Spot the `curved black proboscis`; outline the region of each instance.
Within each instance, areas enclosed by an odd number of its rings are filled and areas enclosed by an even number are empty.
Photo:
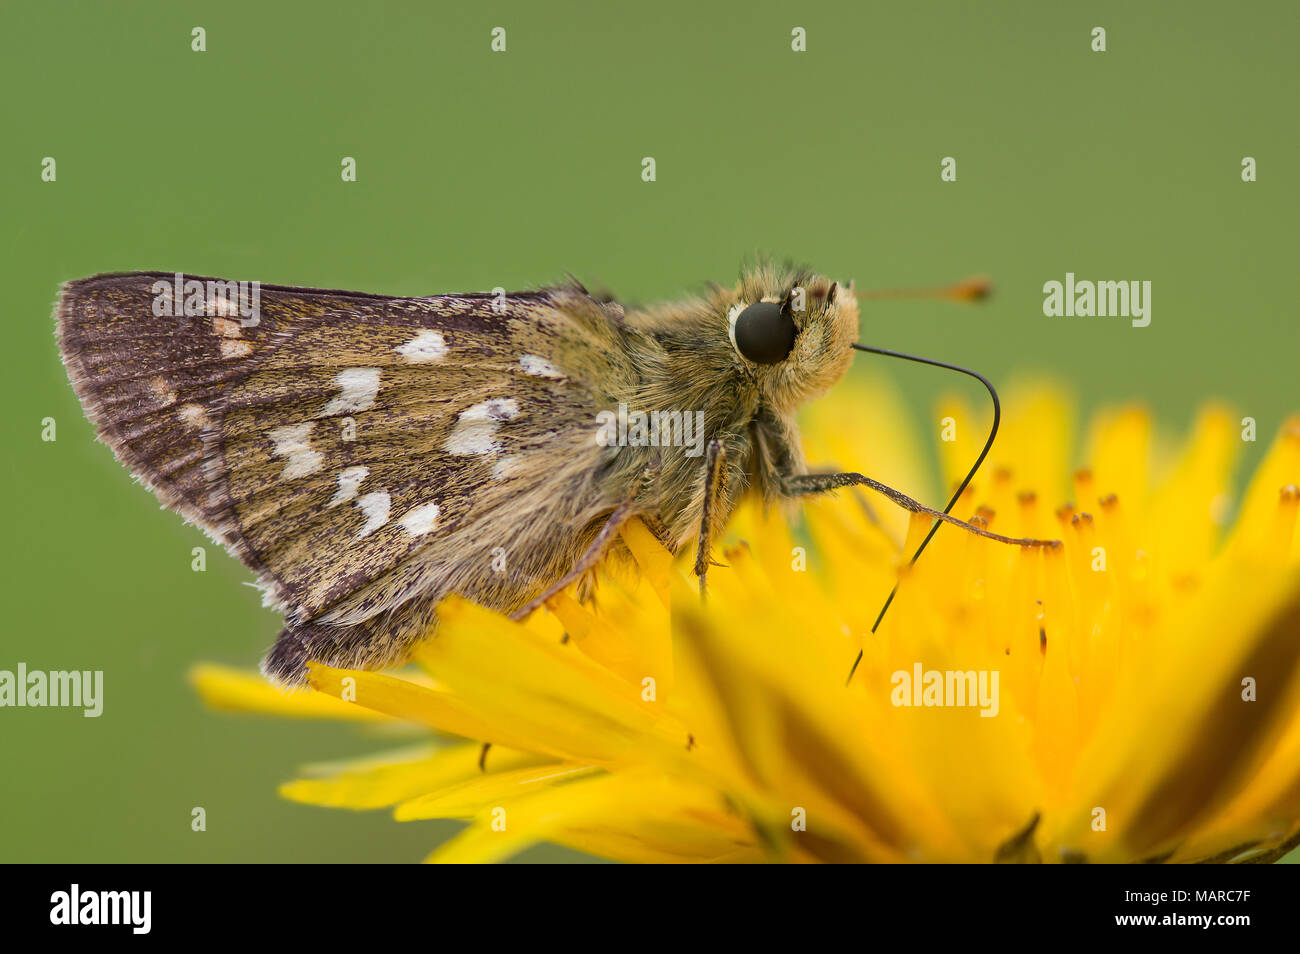
[[[993,421],[987,439],[979,455],[943,510],[946,515],[952,510],[986,458],[994,442],[1000,423],[1000,402],[996,390],[990,381],[978,372],[949,363],[885,349],[856,344],[851,345],[857,350],[906,360],[959,372],[976,379],[982,383],[991,397],[993,406]],[[909,561],[911,565],[915,563],[937,531],[941,523],[937,519]],[[871,628],[871,633],[875,633],[897,592],[899,586],[896,582]],[[850,682],[863,656],[861,649],[845,682]]]

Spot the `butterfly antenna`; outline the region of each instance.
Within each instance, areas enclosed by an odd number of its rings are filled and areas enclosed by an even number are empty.
[[[959,303],[974,303],[988,299],[992,295],[993,287],[989,279],[981,276],[973,276],[948,286],[907,289],[877,290],[855,290],[850,283],[850,289],[859,301],[898,300],[912,299],[947,300]]]
[[[989,380],[977,372],[957,365],[913,355],[854,343],[851,347],[860,351],[891,357],[959,372],[977,380],[986,388],[992,401],[993,419],[986,441],[979,455],[943,509],[943,513],[949,514],[966,489],[991,450],[999,428],[1001,415],[1000,402],[996,389]],[[986,299],[991,291],[991,284],[983,278],[972,278],[944,288],[885,292],[854,292],[859,300],[870,300],[904,298],[942,298],[968,303]],[[871,628],[871,634],[875,633],[897,594],[899,584],[896,582],[881,608]],[[910,559],[909,564],[914,566],[942,523],[936,520]],[[846,680],[846,685],[851,681],[863,657],[860,649]]]

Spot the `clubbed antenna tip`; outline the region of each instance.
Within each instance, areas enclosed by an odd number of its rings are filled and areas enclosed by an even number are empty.
[[[947,300],[965,304],[983,301],[991,297],[993,290],[992,282],[984,276],[974,276],[947,286],[911,289],[853,290],[859,301],[916,299],[937,300]]]

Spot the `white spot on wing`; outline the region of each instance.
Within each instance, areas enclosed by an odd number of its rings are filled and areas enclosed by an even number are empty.
[[[338,489],[326,506],[330,508],[352,500],[357,496],[359,487],[369,474],[368,468],[361,466],[355,466],[344,469],[337,475]]]
[[[431,531],[436,528],[440,512],[439,506],[435,503],[428,503],[414,508],[406,512],[397,522],[412,536],[417,536]]]
[[[300,424],[283,426],[269,430],[267,434],[274,444],[273,455],[287,458],[287,463],[281,475],[281,480],[291,480],[310,475],[320,470],[325,458],[310,445],[310,433],[314,425],[314,421]]]
[[[249,342],[224,338],[219,343],[221,357],[227,359],[245,357],[252,353],[253,347]]]
[[[493,399],[472,406],[461,413],[445,444],[447,452],[454,455],[483,455],[496,453],[501,449],[494,436],[500,423],[515,418],[519,412],[517,403],[512,399]]]
[[[381,491],[369,493],[358,498],[355,502],[355,506],[362,511],[366,518],[366,522],[358,533],[358,538],[364,538],[380,528],[387,522],[391,509],[391,497],[389,493]]]
[[[439,332],[430,330],[423,330],[408,342],[393,349],[402,356],[404,361],[414,364],[432,363],[441,360],[447,353],[448,347],[444,338]]]
[[[380,386],[380,370],[372,368],[349,368],[338,373],[335,381],[341,392],[339,396],[332,399],[316,414],[317,418],[367,410],[374,405]]]
[[[226,297],[220,294],[214,294],[206,300],[207,313],[211,315],[228,316],[238,314],[239,308]],[[214,320],[214,329],[217,324]],[[218,330],[219,334],[224,332]]]
[[[192,403],[185,403],[178,411],[179,416],[186,426],[195,429],[202,429],[210,426],[210,421],[205,411],[200,405]]]
[[[534,354],[523,354],[520,359],[519,363],[525,374],[540,377],[556,379],[561,379],[565,376],[554,364],[545,358]]]
[[[175,390],[170,387],[164,377],[159,376],[150,379],[149,386],[156,399],[163,407],[174,403],[177,399],[177,394]]]
[[[234,312],[223,312],[217,312],[218,316],[213,318],[212,323],[214,333],[223,338],[233,338],[237,339],[242,337],[242,327],[239,322],[221,315]],[[212,301],[208,303],[211,308]]]

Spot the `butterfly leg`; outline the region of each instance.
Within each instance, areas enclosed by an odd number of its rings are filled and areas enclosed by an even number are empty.
[[[708,442],[706,453],[705,483],[702,513],[694,572],[698,578],[701,597],[706,596],[706,576],[710,559],[712,528],[714,513],[725,482],[726,451],[721,441],[716,437]]]
[[[1024,546],[1058,546],[1060,541],[1026,538],[1012,538],[996,534],[937,510],[927,507],[914,499],[884,484],[856,473],[796,475],[786,480],[786,493],[790,496],[801,496],[829,491],[850,486],[862,486],[878,491],[900,507],[914,513],[922,513],[980,536],[1003,543]]]
[[[574,566],[566,575],[546,589],[542,594],[511,615],[511,619],[518,620],[525,618],[555,595],[580,578],[597,565],[621,528],[634,514],[634,500],[630,498],[619,505],[610,515],[592,542]]]

